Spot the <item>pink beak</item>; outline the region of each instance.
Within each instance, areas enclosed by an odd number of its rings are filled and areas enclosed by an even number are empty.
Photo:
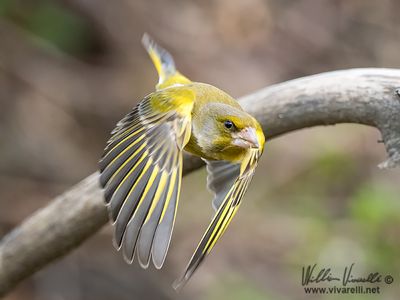
[[[259,148],[259,144],[256,131],[254,128],[250,127],[246,127],[238,133],[236,137],[233,142],[234,145],[244,148]]]

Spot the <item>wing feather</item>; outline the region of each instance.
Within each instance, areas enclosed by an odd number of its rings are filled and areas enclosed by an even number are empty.
[[[147,268],[151,256],[156,267],[160,268],[164,261],[169,245],[175,218],[179,195],[182,172],[182,150],[190,137],[191,119],[191,110],[189,106],[194,99],[187,99],[194,95],[190,92],[173,93],[173,88],[162,94],[158,92],[152,94],[147,97],[124,118],[119,122],[114,130],[99,164],[101,173],[100,182],[105,191],[105,201],[115,228],[114,241],[115,247],[123,250],[123,255],[127,262],[132,263],[136,252],[142,266]],[[174,105],[179,102],[179,97],[184,98],[185,109],[174,109]],[[156,99],[161,101],[155,104]]]
[[[149,179],[149,183],[146,185],[146,189],[143,193],[140,199],[134,214],[130,219],[126,227],[123,252],[125,258],[127,262],[132,263],[135,250],[135,246],[141,229],[145,219],[148,213],[157,189],[160,179],[161,175],[158,171],[158,167],[155,167],[152,172],[152,174]]]
[[[182,288],[191,277],[207,255],[210,253],[215,244],[223,234],[234,216],[249,185],[254,173],[260,154],[258,150],[254,150],[249,153],[250,157],[245,160],[246,165],[240,167],[241,172],[229,189],[225,187],[219,191],[225,194],[217,194],[216,198],[220,197],[223,199],[220,204],[211,222],[197,247],[184,272],[182,277],[175,281],[174,288],[178,289]],[[229,169],[229,167],[223,164],[219,164],[219,166],[215,165],[219,171]],[[251,166],[247,166],[248,163]]]
[[[122,243],[122,239],[126,229],[128,223],[136,211],[140,200],[142,196],[145,192],[145,189],[151,186],[150,178],[153,172],[150,167],[151,161],[149,160],[144,167],[142,171],[134,182],[135,182],[133,186],[132,185],[128,194],[124,200],[121,207],[117,207],[113,209],[114,212],[118,211],[115,224],[115,241],[119,248]],[[113,203],[111,202],[111,208]]]
[[[151,251],[154,264],[156,268],[160,269],[164,263],[168,248],[170,243],[173,226],[174,224],[179,197],[182,174],[182,167],[180,162],[180,166],[175,174],[173,174],[168,195],[171,191],[171,196],[167,197],[167,201],[165,201],[163,209],[160,217],[159,224],[155,233],[153,244]],[[182,160],[182,157],[179,158]]]
[[[216,212],[224,199],[226,195],[233,185],[235,181],[240,174],[240,164],[236,164],[226,161],[221,161],[205,160],[207,167],[207,174],[208,172],[207,181],[207,188],[214,194],[214,198],[212,204]]]
[[[160,199],[165,199],[168,192],[168,187],[170,183],[170,176],[168,176],[166,172],[162,172],[162,173],[159,185],[151,207],[146,220],[145,220],[140,233],[138,245],[138,260],[142,267],[147,268],[149,264],[151,255],[151,250],[153,243],[154,238],[164,205],[164,201]]]

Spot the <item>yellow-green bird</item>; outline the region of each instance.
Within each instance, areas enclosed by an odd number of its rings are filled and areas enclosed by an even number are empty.
[[[261,126],[256,119],[244,111],[236,100],[221,90],[211,85],[191,81],[176,70],[172,56],[145,34],[142,41],[152,60],[159,75],[159,81],[154,92],[145,97],[136,107],[117,124],[111,135],[99,164],[101,173],[100,181],[103,188],[110,217],[115,227],[114,243],[117,249],[122,249],[123,255],[127,262],[132,263],[135,253],[141,266],[147,269],[151,259],[156,268],[162,267],[168,250],[174,223],[179,198],[182,174],[182,156],[184,150],[204,159],[207,165],[208,176],[207,181],[208,188],[214,193],[213,206],[216,211],[212,220],[196,249],[182,277],[173,284],[176,289],[185,284],[225,231],[237,210],[252,178],[259,159],[263,151],[265,139]]]

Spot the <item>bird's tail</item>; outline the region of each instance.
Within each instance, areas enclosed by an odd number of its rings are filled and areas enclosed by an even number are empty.
[[[180,84],[184,84],[191,83],[191,81],[176,70],[174,59],[170,53],[159,45],[145,32],[142,39],[142,43],[151,58],[159,76],[159,80],[156,89],[158,90],[175,85]]]

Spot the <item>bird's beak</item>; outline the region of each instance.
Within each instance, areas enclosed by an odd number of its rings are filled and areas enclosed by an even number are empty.
[[[259,148],[259,144],[256,131],[253,127],[247,127],[243,129],[238,133],[237,133],[235,139],[234,137],[233,143],[237,146],[244,148]]]

